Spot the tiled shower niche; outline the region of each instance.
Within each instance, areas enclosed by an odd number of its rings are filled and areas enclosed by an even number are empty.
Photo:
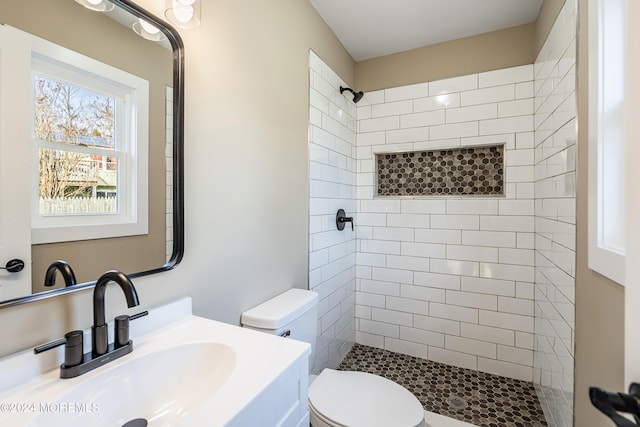
[[[405,196],[480,195],[504,195],[504,144],[498,145],[388,153],[376,153],[377,189],[376,196],[389,197]]]

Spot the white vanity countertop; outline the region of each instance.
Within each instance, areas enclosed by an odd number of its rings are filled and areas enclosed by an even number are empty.
[[[224,369],[224,377],[211,392],[204,385],[204,396],[199,383],[193,394],[200,393],[197,404],[185,406],[186,410],[169,422],[149,422],[149,426],[159,425],[214,426],[235,425],[243,410],[251,405],[261,393],[294,366],[300,377],[305,376],[310,348],[309,344],[283,338],[191,315],[191,299],[184,299],[172,304],[149,310],[149,315],[131,322],[134,349],[132,353],[76,378],[60,379],[58,367],[42,366],[59,361],[62,351],[51,351],[47,359],[34,355],[32,349],[0,360],[0,370],[3,374],[0,380],[0,425],[18,426],[23,425],[81,425],[92,420],[85,406],[81,414],[56,414],[50,419],[42,417],[41,404],[61,403],[65,396],[74,396],[74,389],[91,384],[91,395],[104,384],[126,371],[126,364],[155,370],[154,375],[166,369],[176,372],[190,367],[180,365],[180,351],[208,344],[212,357],[216,358],[215,346],[226,349],[227,355],[211,362],[211,369]],[[103,396],[94,415],[96,422],[93,426],[107,425],[110,401]],[[175,348],[168,367],[156,368],[144,365],[159,360],[155,355]],[[208,363],[201,361],[198,369],[203,369],[203,380],[207,378]],[[140,413],[140,417],[149,418],[150,414]],[[125,414],[121,424],[128,421]],[[65,402],[77,405],[82,402]],[[157,378],[161,385],[163,378]],[[132,364],[137,358],[141,361]],[[147,377],[154,382],[153,376]],[[23,407],[17,405],[32,405]]]

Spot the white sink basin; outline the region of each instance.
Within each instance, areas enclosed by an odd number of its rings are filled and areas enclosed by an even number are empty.
[[[80,405],[83,411],[72,413],[65,412],[41,414],[30,425],[34,427],[65,427],[69,425],[114,426],[121,425],[133,419],[143,418],[151,425],[174,425],[217,392],[233,372],[236,358],[233,350],[225,344],[207,342],[180,345],[161,350],[128,360],[112,369],[108,369],[77,385],[58,399],[55,404],[72,402]],[[95,419],[94,411],[99,414],[99,419]]]
[[[308,356],[311,348],[308,344],[254,331],[191,315],[190,298],[149,310],[149,315],[131,323],[133,352],[72,379],[59,379],[59,367],[63,354],[62,348],[39,355],[26,351],[0,360],[0,404],[11,404],[0,407],[0,426],[54,427],[123,426],[134,419],[145,419],[149,427],[238,426],[290,426],[308,425],[307,398]],[[89,344],[85,338],[86,350]]]

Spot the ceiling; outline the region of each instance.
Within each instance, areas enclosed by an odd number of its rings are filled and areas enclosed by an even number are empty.
[[[534,22],[538,16],[543,0],[309,0],[355,60],[360,61],[429,45],[529,23]]]

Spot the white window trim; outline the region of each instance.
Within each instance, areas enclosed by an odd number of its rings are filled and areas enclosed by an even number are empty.
[[[637,280],[629,280],[624,291],[625,307],[625,339],[624,346],[625,376],[624,391],[633,382],[637,382],[640,378],[640,364],[637,363],[640,358],[640,342],[636,325],[640,324],[640,311],[636,308],[640,299],[640,287]],[[627,69],[627,103],[629,115],[640,112],[640,81],[636,78],[640,73],[640,53],[635,42],[640,39],[640,2],[636,1],[627,3],[626,17],[627,21]],[[627,188],[627,220],[628,228],[627,233],[629,237],[627,247],[626,277],[635,278],[640,276],[640,223],[638,219],[640,215],[640,199],[637,194],[637,186],[630,184]],[[628,120],[627,125],[627,137],[629,142],[627,156],[627,182],[637,182],[640,177],[640,170],[637,166],[637,160],[640,155],[640,123],[636,120]]]
[[[589,0],[589,96],[588,129],[589,137],[588,152],[589,156],[588,175],[588,267],[624,286],[625,278],[625,178],[625,124],[624,101],[620,102],[619,110],[613,115],[608,110],[610,97],[624,97],[624,79],[607,79],[606,66],[624,61],[625,45],[624,20],[625,0]],[[611,57],[611,51],[618,49],[617,56]]]
[[[87,215],[43,216],[39,215],[36,202],[38,198],[36,191],[32,191],[32,243],[36,244],[148,234],[148,160],[149,86],[148,81],[50,42],[30,35],[32,57],[42,65],[42,61],[49,62],[51,72],[56,68],[70,67],[81,70],[94,77],[117,82],[127,89],[128,94],[125,98],[125,102],[131,103],[132,116],[125,119],[129,122],[125,129],[118,129],[129,135],[119,135],[127,141],[136,140],[136,147],[128,147],[130,156],[128,161],[135,165],[130,174],[118,174],[126,178],[118,181],[118,189],[127,190],[121,194],[119,214],[95,215]],[[119,167],[128,167],[126,159]],[[78,224],[81,217],[83,222]]]

